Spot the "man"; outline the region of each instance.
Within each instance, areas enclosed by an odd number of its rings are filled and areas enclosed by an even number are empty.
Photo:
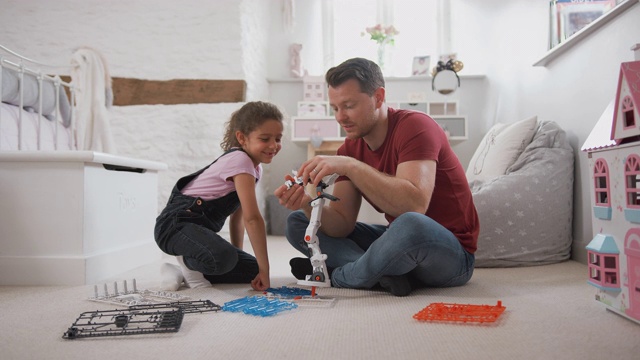
[[[388,108],[385,103],[385,83],[380,68],[368,59],[354,58],[328,70],[326,77],[329,101],[337,120],[346,134],[345,143],[338,149],[337,156],[317,156],[303,163],[297,174],[315,186],[323,177],[336,173],[340,175],[334,186],[333,195],[341,200],[331,202],[323,208],[322,225],[318,231],[319,245],[328,258],[326,262],[330,271],[332,286],[350,288],[372,288],[378,284],[396,296],[407,296],[413,288],[457,286],[465,284],[472,277],[479,226],[479,221],[464,171],[443,130],[436,122],[424,113]],[[296,185],[288,189],[283,185],[274,192],[281,204],[294,211],[287,220],[286,237],[291,244],[305,255],[309,253],[303,237],[311,214],[310,197],[305,194],[303,186]],[[387,217],[388,226],[356,222],[363,197]],[[290,262],[294,276],[300,279],[312,271],[309,259],[294,258]]]

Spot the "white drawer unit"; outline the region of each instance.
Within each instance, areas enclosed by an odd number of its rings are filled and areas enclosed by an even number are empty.
[[[104,279],[160,259],[162,254],[155,243],[153,234],[155,219],[158,213],[158,171],[168,168],[164,163],[135,159],[88,151],[24,152],[0,153],[0,186],[2,215],[0,219],[0,285],[72,285],[95,284]]]
[[[455,115],[441,115],[437,116],[433,115],[431,116],[444,130],[449,132],[449,141],[460,140],[468,140],[467,129],[467,122],[465,116]]]
[[[457,101],[441,102],[433,102],[419,101],[415,102],[409,101],[390,101],[386,104],[393,108],[420,111],[428,114],[432,116],[447,115],[458,115],[458,105]]]
[[[439,102],[426,102],[422,101],[418,102],[396,101],[392,101],[387,104],[393,108],[421,111],[429,115],[450,134],[449,141],[459,141],[468,139],[467,124],[466,116],[458,115],[458,105],[457,101]]]
[[[316,117],[306,116],[304,117],[292,117],[292,141],[297,142],[309,142],[313,135],[320,137],[324,141],[342,140],[345,136],[343,130],[336,120],[334,116],[318,116]]]
[[[401,109],[419,111],[424,113],[428,113],[429,112],[428,107],[428,103],[424,102],[397,102],[399,103],[388,104],[389,106],[394,108]]]

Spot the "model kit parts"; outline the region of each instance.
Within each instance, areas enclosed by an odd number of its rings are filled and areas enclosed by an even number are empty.
[[[266,295],[269,295],[288,299],[305,296],[311,296],[311,291],[306,289],[291,287],[283,286],[279,288],[268,288],[265,292]]]
[[[266,317],[274,315],[283,311],[290,310],[297,308],[297,305],[291,302],[278,300],[279,299],[270,299],[260,296],[254,296],[250,297],[246,297],[227,302],[223,306],[221,310],[231,312],[242,312],[249,315],[260,316]]]
[[[454,303],[433,303],[414,315],[413,318],[422,321],[460,322],[466,323],[471,322],[485,323],[486,322],[495,322],[499,316],[503,313],[506,307],[502,306],[501,300],[495,306],[487,305],[456,304]]]
[[[183,320],[184,312],[182,308],[173,308],[162,310],[116,310],[85,312],[81,314],[71,327],[63,334],[63,338],[68,339],[75,339],[85,337],[95,337],[139,334],[158,333],[177,332],[179,329]]]

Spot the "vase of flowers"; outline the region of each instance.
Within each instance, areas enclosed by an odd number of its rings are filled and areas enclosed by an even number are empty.
[[[378,46],[378,64],[383,71],[386,61],[386,57],[388,53],[387,45],[393,46],[395,42],[395,36],[399,34],[399,32],[393,25],[385,26],[381,24],[378,24],[372,27],[365,28],[366,34],[369,34],[371,40],[375,41]],[[364,36],[365,32],[360,35]]]

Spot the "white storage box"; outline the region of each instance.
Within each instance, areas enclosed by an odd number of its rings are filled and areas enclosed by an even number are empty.
[[[92,284],[159,259],[162,254],[155,243],[153,234],[155,219],[158,213],[158,171],[166,169],[166,164],[87,151],[27,152],[0,152],[0,285],[71,285]]]

